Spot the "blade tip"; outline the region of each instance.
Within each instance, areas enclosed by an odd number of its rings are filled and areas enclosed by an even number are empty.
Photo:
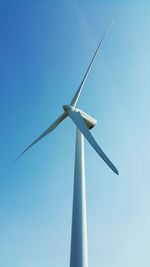
[[[119,176],[119,171],[116,169],[115,173]]]
[[[18,157],[14,160],[14,164],[18,161],[19,157]]]

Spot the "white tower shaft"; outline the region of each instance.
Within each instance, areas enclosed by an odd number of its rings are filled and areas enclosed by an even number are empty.
[[[84,151],[84,138],[82,134],[78,128],[77,127],[76,134],[76,141],[75,162],[74,183],[73,203],[72,224],[71,246],[70,265],[70,267],[88,267],[88,254],[87,233],[87,229],[86,208],[86,198],[85,177],[85,172]]]

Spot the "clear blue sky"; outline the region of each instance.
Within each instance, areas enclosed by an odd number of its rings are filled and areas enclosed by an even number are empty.
[[[73,184],[74,150],[75,128],[72,122],[67,120],[50,135],[26,154],[17,164],[12,163],[17,155],[57,118],[62,111],[62,105],[69,103],[82,78],[100,38],[112,19],[116,21],[99,54],[81,96],[78,107],[83,109],[98,120],[98,125],[92,130],[93,134],[103,149],[118,168],[120,173],[119,178],[106,166],[89,145],[85,141],[88,230],[89,252],[89,266],[118,267],[146,267],[150,266],[149,248],[150,240],[150,177],[149,173],[150,135],[150,24],[150,6],[149,1],[55,1],[17,1],[0,1],[0,121],[1,125],[0,142],[0,267],[64,267],[69,266],[71,219]]]

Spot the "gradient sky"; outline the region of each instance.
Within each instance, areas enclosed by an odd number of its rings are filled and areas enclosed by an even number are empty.
[[[146,267],[150,266],[149,248],[150,244],[150,177],[149,173],[150,157],[150,35],[150,6],[149,1],[106,1],[102,0],[80,1],[34,1],[30,0],[6,1],[0,0],[0,120],[1,124],[0,153],[0,266],[7,267],[69,267],[73,184],[75,127],[69,119],[65,121],[50,135],[30,150],[15,165],[13,162],[20,152],[29,144],[59,116],[62,111],[62,105],[69,103],[83,76],[95,49],[103,33],[114,18],[115,24],[102,46],[101,52],[98,56],[79,100],[78,107],[83,109],[98,120],[98,125],[91,131],[96,139],[106,153],[119,169],[120,177],[116,176],[102,161],[85,140],[86,172],[89,258],[89,266],[118,267]]]

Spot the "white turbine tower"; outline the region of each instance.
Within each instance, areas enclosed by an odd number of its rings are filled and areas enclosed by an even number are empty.
[[[66,117],[70,117],[76,126],[76,145],[75,158],[74,181],[73,203],[72,222],[71,245],[70,263],[70,267],[88,267],[88,256],[87,233],[86,208],[86,200],[85,177],[84,149],[84,136],[90,144],[99,155],[111,169],[115,174],[120,175],[117,169],[114,165],[108,158],[97,143],[92,135],[90,131],[96,124],[96,120],[81,110],[76,108],[77,103],[85,82],[90,71],[96,56],[99,50],[104,39],[110,28],[110,26],[104,34],[96,50],[88,68],[84,77],[70,104],[71,105],[63,105],[64,113],[45,131],[30,145],[19,155],[17,159],[19,158],[30,148],[57,127]]]

